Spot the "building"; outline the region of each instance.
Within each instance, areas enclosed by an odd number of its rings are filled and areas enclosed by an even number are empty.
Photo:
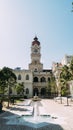
[[[61,63],[64,67],[64,65],[70,66],[69,65],[73,57],[73,55],[65,55],[62,59]]]
[[[58,63],[54,62],[53,61],[52,67],[52,71],[55,78],[57,87],[58,92],[59,96],[61,91],[60,80],[60,75],[62,68],[63,67],[61,63],[57,62]]]
[[[15,74],[17,78],[17,82],[20,83],[22,83],[23,81],[24,87],[24,95],[26,95],[29,99],[29,97],[33,97],[35,95],[41,96],[45,96],[46,94],[46,89],[48,86],[48,81],[49,83],[52,75],[52,71],[51,69],[45,70],[47,69],[43,69],[43,64],[41,62],[41,46],[40,42],[39,42],[37,37],[35,37],[32,42],[31,47],[31,63],[29,65],[29,69],[27,70],[23,69],[25,70],[21,70],[20,68],[16,68],[14,71]]]
[[[17,83],[23,83],[24,87],[24,96],[25,94],[28,98],[31,97],[32,97],[33,91],[32,85],[33,83],[33,76],[32,71],[28,70],[21,69],[19,68],[20,69],[17,68],[13,70],[15,71],[14,72],[17,78]],[[20,94],[21,95],[22,95],[21,91]],[[13,93],[16,94],[16,93],[17,92]]]
[[[58,90],[58,94],[60,94],[61,90],[60,79],[60,74],[63,66],[65,65],[69,66],[71,61],[73,57],[73,55],[65,55],[62,59],[61,63],[55,63],[55,61],[52,65],[52,71],[55,77]],[[72,80],[68,82],[70,93],[73,98],[73,80]]]

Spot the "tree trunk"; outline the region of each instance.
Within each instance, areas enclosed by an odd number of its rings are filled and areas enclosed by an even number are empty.
[[[8,106],[7,106],[9,109],[9,101],[10,97],[9,88],[9,84],[8,86]]]

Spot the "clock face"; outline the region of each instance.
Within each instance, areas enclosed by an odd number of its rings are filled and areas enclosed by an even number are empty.
[[[39,51],[36,49],[33,51],[36,53]]]

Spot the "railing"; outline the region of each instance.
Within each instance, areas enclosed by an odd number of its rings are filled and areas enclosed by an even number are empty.
[[[43,86],[43,87],[48,85],[48,83],[46,82],[34,82],[33,85],[36,86]]]

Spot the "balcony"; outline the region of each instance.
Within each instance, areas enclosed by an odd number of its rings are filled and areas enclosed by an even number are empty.
[[[46,82],[33,82],[33,86],[38,87],[39,86],[44,87],[48,85],[48,83]]]

